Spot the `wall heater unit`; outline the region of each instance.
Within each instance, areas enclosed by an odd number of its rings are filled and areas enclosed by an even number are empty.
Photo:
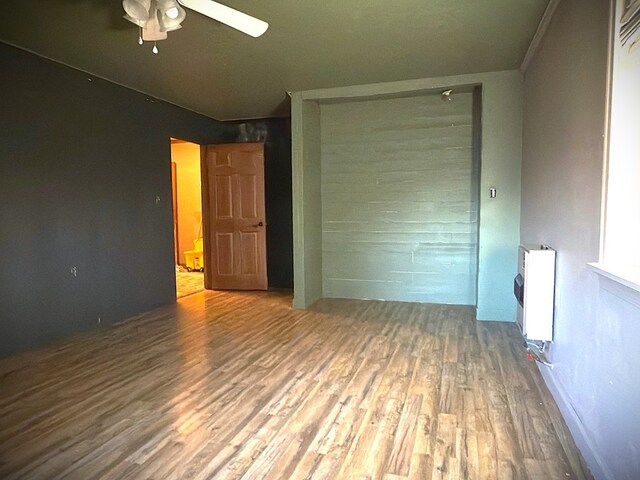
[[[518,301],[517,320],[524,337],[528,340],[552,341],[553,333],[554,300],[555,282],[555,269],[556,251],[545,245],[535,246],[519,246],[518,261],[518,274],[514,280],[514,293]]]

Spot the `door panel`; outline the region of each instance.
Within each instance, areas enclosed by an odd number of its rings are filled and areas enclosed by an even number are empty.
[[[234,252],[233,243],[233,233],[216,233],[216,240],[217,274],[220,275],[229,276],[233,275],[233,250]]]
[[[214,188],[216,193],[216,216],[219,220],[223,218],[230,219],[233,217],[232,184],[232,177],[229,175],[216,175],[216,184]]]
[[[241,218],[248,219],[257,218],[258,216],[256,209],[257,204],[256,199],[256,179],[255,175],[240,175],[239,178],[240,183],[239,186],[240,191],[239,193]]]
[[[258,244],[259,242],[257,232],[241,232],[241,245],[243,254],[242,259],[242,268],[241,270],[243,274],[252,275],[256,274],[258,271]]]
[[[202,150],[202,176],[206,179],[203,183],[205,270],[205,286],[209,289],[226,289],[267,290],[266,248],[266,231],[264,189],[264,156],[262,144],[205,145]]]

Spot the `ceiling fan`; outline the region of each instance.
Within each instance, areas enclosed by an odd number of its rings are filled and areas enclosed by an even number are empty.
[[[154,41],[153,54],[159,53],[156,42],[167,38],[167,32],[179,29],[186,16],[185,7],[229,26],[255,38],[261,36],[269,27],[268,23],[212,0],[123,0],[122,4],[126,14],[124,18],[140,27],[138,43],[142,45],[146,41]]]

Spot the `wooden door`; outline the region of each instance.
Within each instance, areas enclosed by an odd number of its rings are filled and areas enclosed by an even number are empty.
[[[264,192],[264,144],[226,144],[202,146],[202,178],[205,273],[205,289],[267,290],[265,193]]]

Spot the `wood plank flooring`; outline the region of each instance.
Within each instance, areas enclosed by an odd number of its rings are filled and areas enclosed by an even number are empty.
[[[0,361],[0,479],[375,479],[589,479],[582,470],[576,448],[534,364],[527,360],[515,325],[474,322],[472,308],[404,303],[345,300],[321,300],[309,311],[292,311],[290,295],[279,293],[229,293],[205,291],[113,327],[78,335],[53,346]]]
[[[181,298],[199,292],[204,291],[204,272],[196,272],[176,271],[176,297]]]

